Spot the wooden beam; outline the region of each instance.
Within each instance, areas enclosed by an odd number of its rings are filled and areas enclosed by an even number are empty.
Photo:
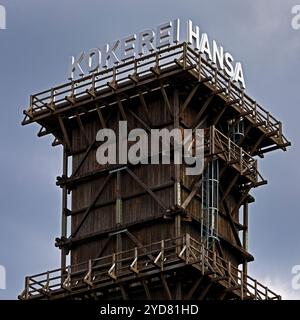
[[[67,233],[68,225],[67,227],[68,222],[68,218],[66,212],[68,204],[68,196],[67,187],[63,185],[62,192],[62,210],[61,215],[62,213],[61,220],[61,238],[67,238]],[[64,146],[63,151],[63,175],[67,176],[68,170],[68,156]],[[67,248],[61,248],[61,269],[64,271],[66,267],[66,256],[68,251]]]
[[[175,295],[175,300],[182,300],[182,284],[180,280],[178,280],[176,284]]]
[[[111,239],[111,235],[108,235],[108,238],[106,239],[104,244],[100,251],[98,253],[96,257],[96,259],[100,258],[107,247]],[[96,261],[94,261],[93,263],[95,266],[96,262]]]
[[[197,122],[198,123],[193,124],[192,129],[194,130],[200,128],[203,123],[208,119],[209,115],[209,113],[207,113],[204,117]]]
[[[237,181],[240,175],[239,174],[238,172],[233,179],[231,181],[225,192],[222,197],[220,201],[221,204],[224,200],[225,199],[226,199],[233,187]]]
[[[60,127],[62,131],[64,138],[65,141],[64,141],[69,151],[71,151],[71,143],[66,129],[62,118],[60,115],[57,115],[58,120],[60,125]]]
[[[127,121],[127,117],[125,113],[121,99],[118,97],[117,96],[117,101],[119,110],[122,116],[123,120]]]
[[[96,111],[98,115],[102,128],[107,128],[106,122],[103,116],[103,114],[101,109],[96,103],[97,108],[96,106]]]
[[[279,144],[272,147],[264,148],[265,149],[260,149],[254,152],[253,151],[253,156],[257,155],[259,156],[269,152],[271,152],[278,149],[282,149],[282,150],[286,151],[286,147],[291,146],[291,143],[290,142],[286,142],[288,143]]]
[[[174,184],[174,182],[173,181],[162,185],[154,186],[150,188],[153,192],[155,191],[159,191],[167,189],[170,189]],[[130,200],[147,194],[148,192],[145,190],[143,190],[123,197],[123,201]],[[107,201],[103,201],[96,204],[95,205],[94,207],[95,209],[104,207],[115,203],[115,200],[109,200]],[[71,211],[67,211],[67,215],[70,216],[74,216],[79,214],[83,212],[88,208],[86,207],[82,207],[82,208],[75,210]]]
[[[249,186],[251,187],[246,188],[243,195],[242,196],[234,208],[231,212],[231,214],[235,211],[239,209],[242,204],[248,196],[249,191],[250,192],[252,185]]]
[[[81,117],[77,112],[76,116],[76,120],[80,129],[80,130],[84,137],[87,143],[90,144],[90,142],[87,135],[85,129],[84,131],[84,127],[83,124],[81,120]]]
[[[139,93],[139,98],[144,112],[149,125],[150,125],[151,128],[152,126],[152,124],[149,112],[148,107],[145,100],[144,96],[140,90]]]
[[[210,282],[202,292],[202,293],[199,295],[198,300],[204,300],[205,298],[205,297],[210,289],[213,283],[214,282]]]
[[[224,300],[228,292],[226,289],[225,289],[221,295],[219,296],[219,300],[222,300],[220,301]]]
[[[232,213],[228,211],[230,210],[229,209],[227,205],[227,201],[225,199],[224,202],[224,209],[229,221],[230,226],[237,244],[238,246],[242,247],[242,245],[239,236],[239,232],[236,226],[232,217]]]
[[[175,208],[177,208],[181,206],[182,192],[181,188],[182,178],[182,166],[179,164],[174,164],[175,177],[174,182],[174,202]],[[175,88],[173,94],[173,100],[174,128],[179,129],[180,127],[180,123],[179,125],[180,120],[179,118],[180,110],[179,93],[177,88]],[[176,213],[174,221],[175,237],[178,238],[181,236],[181,215]],[[176,242],[176,253],[178,254],[180,250],[180,242],[179,238]],[[177,288],[180,292],[176,290],[177,294],[181,295],[181,283],[180,285],[179,283],[180,287]]]
[[[105,187],[109,180],[110,180],[112,176],[110,173],[105,179],[97,194],[96,195],[91,204],[87,209],[84,214],[83,218],[82,219],[76,228],[73,232],[70,237],[71,238],[75,237],[81,227],[96,203],[104,190]]]
[[[126,229],[125,233],[134,244],[146,254],[147,254],[148,258],[152,261],[154,261],[155,257],[150,253],[148,253],[148,251],[144,246],[132,233],[127,230]]]
[[[217,115],[213,120],[212,123],[212,125],[216,126],[227,109],[227,105],[223,106],[223,108]]]
[[[199,187],[200,188],[202,181],[202,175],[199,179],[194,185],[191,192],[185,200],[181,207],[184,209],[186,209],[189,204],[198,191]]]
[[[198,122],[201,118],[204,113],[210,104],[214,97],[214,95],[210,96],[209,96],[203,105],[198,113],[195,118],[195,120],[192,126],[195,127]]]
[[[161,281],[166,294],[166,296],[168,300],[172,300],[172,297],[171,292],[168,285],[166,280],[164,274],[161,273],[160,276]]]
[[[152,300],[148,284],[146,280],[142,280],[141,282],[144,288],[147,300]]]
[[[150,132],[151,129],[146,122],[142,120],[139,116],[136,116],[138,115],[131,110],[128,110],[129,113],[137,120],[146,128],[146,131]]]
[[[199,83],[197,84],[196,84],[189,94],[188,96],[184,102],[182,108],[181,108],[179,116],[181,116],[184,112],[189,104],[196,93],[200,85]]]
[[[240,141],[239,144],[239,146],[242,146],[243,143],[246,138],[250,132],[253,127],[253,125],[254,124],[250,123],[244,133],[244,135]]]
[[[188,293],[185,297],[185,300],[191,300],[194,295],[196,291],[199,287],[202,281],[203,281],[203,277],[201,277],[197,279],[194,283],[192,287]]]
[[[127,291],[125,290],[125,286],[123,284],[119,283],[119,288],[120,288],[123,300],[129,300],[129,297]]]
[[[160,87],[164,100],[164,101],[166,105],[168,110],[169,110],[171,116],[173,117],[173,115],[171,105],[165,89],[162,83]]]
[[[249,153],[250,155],[254,155],[253,154],[256,150],[261,142],[265,139],[265,135],[261,135],[254,145],[252,147]]]
[[[96,137],[93,142],[89,145],[85,153],[81,159],[75,170],[72,173],[72,174],[69,179],[73,179],[78,172],[81,167],[85,161],[89,154],[93,148],[96,142]]]
[[[164,204],[155,194],[145,183],[141,181],[139,177],[131,170],[128,168],[124,169],[129,173],[132,178],[144,189],[148,192],[153,199],[165,210],[167,210],[167,209]]]

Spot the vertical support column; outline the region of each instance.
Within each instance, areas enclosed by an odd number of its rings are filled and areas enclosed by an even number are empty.
[[[211,138],[210,142],[211,146],[211,154],[214,155],[215,153],[215,126],[212,126],[211,129],[212,130],[211,133]]]
[[[248,250],[248,216],[249,204],[247,200],[245,201],[243,208],[243,223],[244,227],[243,234],[243,247],[247,252]],[[247,262],[244,262],[243,265],[244,283],[246,284],[248,268],[248,266]]]
[[[215,240],[217,240],[218,234],[218,225],[219,203],[219,163],[217,157],[208,162],[207,166],[203,173],[202,188],[202,202],[203,222],[203,226],[201,230],[202,234],[202,241],[207,244],[205,245],[213,251],[215,248]]]
[[[177,282],[175,292],[175,299],[178,300],[182,300],[182,288],[180,278]]]
[[[63,184],[62,191],[62,215],[61,220],[61,238],[67,238],[67,208],[68,202],[67,204],[68,197],[68,193],[67,186]],[[66,178],[68,174],[68,157],[66,148],[64,145],[63,150],[63,178]],[[61,249],[61,267],[64,271],[66,267],[66,259],[67,251],[65,247],[64,247],[62,248]]]
[[[174,190],[174,197],[175,207],[177,208],[181,206],[181,165],[179,164],[174,164],[175,175]],[[174,128],[180,128],[179,121],[179,115],[180,111],[179,106],[179,96],[177,88],[174,88],[173,95],[173,106],[174,124]],[[175,237],[178,238],[176,246],[176,252],[177,254],[181,251],[180,246],[181,245],[179,237],[181,236],[181,215],[178,213],[175,217]]]
[[[117,226],[121,224],[122,224],[122,208],[121,191],[121,173],[122,172],[118,171],[116,173],[116,222]]]
[[[118,171],[116,173],[116,225],[118,226],[122,224],[123,223],[122,210],[121,190],[121,173],[122,172]],[[116,255],[118,261],[121,257],[118,253],[122,251],[122,241],[121,237],[122,237],[120,233],[117,233],[116,236]],[[116,264],[117,269],[119,269],[119,263]]]

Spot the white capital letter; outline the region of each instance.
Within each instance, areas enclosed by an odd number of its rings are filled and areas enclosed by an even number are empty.
[[[124,63],[127,60],[135,57],[135,42],[137,38],[136,34],[133,34],[121,40],[121,59]]]
[[[119,45],[120,41],[119,40],[115,42],[113,46],[111,46],[108,44],[105,45],[101,51],[102,60],[101,58],[101,64],[103,68],[108,68],[108,61],[111,60],[112,64],[117,64],[120,62],[115,53],[115,51]]]
[[[78,69],[79,76],[83,76],[84,74],[84,72],[81,65],[79,64],[83,61],[85,53],[83,52],[81,52],[76,59],[73,55],[71,58],[71,63],[69,69],[69,75],[68,79],[70,80],[74,79],[76,70]]]
[[[157,28],[156,41],[156,45],[157,49],[159,49],[163,47],[171,45],[171,34],[170,30],[172,26],[172,22],[170,21],[168,22],[158,26]]]
[[[196,24],[195,28],[193,28],[193,25],[191,20],[188,20],[187,25],[187,37],[189,46],[194,44],[194,48],[195,50],[199,50],[200,37],[200,33],[199,28]]]
[[[233,81],[235,81],[239,83],[241,87],[241,88],[245,89],[245,82],[243,73],[242,66],[240,62],[237,62],[236,65],[234,75]]]

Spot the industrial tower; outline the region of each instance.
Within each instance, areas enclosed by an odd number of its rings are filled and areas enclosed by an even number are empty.
[[[53,146],[61,145],[63,149],[63,171],[56,184],[62,189],[61,234],[55,244],[61,251],[61,265],[57,269],[26,277],[24,292],[18,297],[23,300],[42,299],[101,299],[105,300],[132,299],[281,299],[278,295],[248,275],[247,264],[254,259],[248,251],[248,216],[249,204],[255,200],[250,194],[251,189],[267,184],[258,169],[258,157],[263,158],[265,153],[278,149],[285,150],[290,144],[283,134],[281,122],[277,120],[212,64],[184,42],[160,50],[31,96],[29,108],[24,112],[25,116],[22,125],[37,123],[41,126],[37,136],[54,135]],[[205,155],[205,168],[203,174],[192,176],[185,175],[186,164],[126,165],[99,165],[96,160],[96,151],[99,144],[96,140],[97,131],[102,128],[116,129],[120,120],[128,121],[128,129],[142,128],[148,131],[153,128],[204,129]]]

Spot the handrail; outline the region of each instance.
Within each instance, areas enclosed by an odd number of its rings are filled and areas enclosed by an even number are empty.
[[[69,101],[75,101],[80,98],[91,95],[95,97],[108,89],[110,90],[115,88],[115,83],[119,86],[123,84],[130,83],[129,78],[141,78],[153,74],[153,70],[166,71],[171,67],[179,65],[193,74],[197,77],[199,81],[204,79],[239,111],[245,113],[245,117],[254,123],[258,123],[268,132],[276,132],[275,137],[279,138],[280,143],[288,142],[282,134],[282,127],[281,122],[277,120],[267,111],[259,105],[251,98],[239,87],[210,62],[184,42],[135,59],[84,77],[52,88],[48,90],[35,94],[30,97],[30,106],[25,112],[24,124],[34,121],[34,115],[46,114],[58,109]],[[30,120],[25,121],[29,116]]]
[[[243,274],[241,270],[234,266],[228,261],[219,256],[212,250],[199,241],[193,238],[188,234],[185,235],[171,239],[167,239],[146,245],[141,248],[135,248],[84,262],[79,264],[72,265],[62,269],[57,269],[31,276],[26,278],[24,291],[20,297],[22,299],[29,299],[58,294],[64,291],[72,290],[72,292],[87,286],[114,281],[119,278],[131,276],[134,277],[136,274],[146,272],[154,269],[158,272],[162,271],[167,266],[171,266],[179,261],[200,267],[204,276],[206,271],[210,271],[214,277],[223,277],[228,280],[224,285],[226,288],[232,285],[240,287],[233,290],[242,298],[249,297],[253,299],[281,299],[278,295],[249,276]]]
[[[223,157],[225,161],[230,162],[235,166],[235,162],[238,169],[242,175],[246,175],[254,184],[260,181],[259,180],[264,181],[261,175],[258,171],[257,166],[257,160],[248,153],[241,147],[234,143],[230,138],[220,131],[213,126],[209,128],[204,129],[209,136],[208,145],[209,143],[209,154],[216,154],[221,157]]]

